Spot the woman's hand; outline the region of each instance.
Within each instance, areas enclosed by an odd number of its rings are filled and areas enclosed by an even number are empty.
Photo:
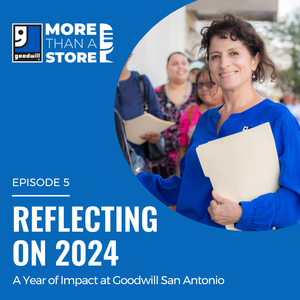
[[[161,138],[161,134],[159,133],[150,133],[152,132],[141,135],[141,138],[144,139],[150,143],[153,144],[157,143],[160,139]]]
[[[213,190],[212,195],[214,199],[210,202],[210,206],[208,207],[208,211],[213,221],[221,225],[227,225],[236,223],[240,220],[242,213],[242,206],[228,199],[221,197],[218,193]]]

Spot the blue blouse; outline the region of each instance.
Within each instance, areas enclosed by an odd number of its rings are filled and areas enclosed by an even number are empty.
[[[209,178],[204,176],[201,166],[196,153],[196,149],[199,145],[230,135],[241,132],[245,126],[250,128],[269,122],[273,133],[279,159],[280,169],[279,188],[277,192],[262,195],[250,202],[241,202],[243,210],[241,218],[235,227],[241,230],[268,230],[274,227],[281,228],[297,224],[300,218],[300,128],[298,122],[285,106],[272,102],[269,98],[241,113],[231,115],[222,125],[217,136],[217,124],[221,116],[218,112],[219,108],[210,109],[201,116],[191,140],[187,153],[182,159],[180,163],[181,177],[175,176],[168,179],[163,179],[157,175],[141,173],[137,175],[139,179],[148,190],[161,201],[168,205],[177,205],[177,212],[201,223],[221,228],[226,228],[212,221],[207,210],[212,199],[212,186]]]

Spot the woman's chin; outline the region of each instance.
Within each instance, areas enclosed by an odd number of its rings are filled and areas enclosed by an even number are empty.
[[[203,101],[206,106],[210,108],[217,107],[221,105],[219,101],[215,101],[212,99],[209,101]]]
[[[175,82],[182,82],[180,83],[185,82],[187,81],[187,76],[186,75],[182,76],[184,75],[180,76],[176,76],[176,78],[174,75],[173,80]]]
[[[206,104],[210,104],[212,101],[213,103],[213,101],[210,95],[206,95],[208,96],[201,96],[200,99]]]

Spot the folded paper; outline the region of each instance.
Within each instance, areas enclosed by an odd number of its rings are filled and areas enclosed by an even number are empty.
[[[174,122],[165,121],[158,118],[148,113],[146,113],[136,118],[126,121],[125,129],[127,138],[127,140],[135,144],[140,145],[147,141],[141,138],[141,135],[151,132],[154,133],[160,133],[175,124]]]
[[[214,190],[223,197],[238,203],[241,201],[251,201],[263,194],[276,192],[279,187],[278,183],[280,172],[278,157],[275,143],[272,131],[269,122],[245,131],[212,141],[202,145],[198,146],[196,150],[205,176],[209,177]],[[226,225],[226,229],[236,230],[233,225]]]

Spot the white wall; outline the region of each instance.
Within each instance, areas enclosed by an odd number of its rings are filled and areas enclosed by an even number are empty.
[[[141,74],[146,74],[149,78],[153,86],[156,87],[167,82],[166,65],[168,56],[173,52],[179,51],[185,53],[186,31],[186,7],[183,7],[168,16],[151,29],[138,44],[133,51],[133,54],[128,64],[128,69],[137,71]]]
[[[209,24],[204,21],[196,21],[196,10],[193,11],[187,10],[187,7],[183,7],[168,16],[151,29],[138,44],[133,51],[133,55],[128,64],[128,69],[137,71],[141,74],[147,74],[154,88],[167,82],[166,65],[167,57],[173,52],[179,51],[185,53],[190,57],[197,58],[197,48],[192,52],[195,42],[199,42],[199,33],[201,28]],[[277,12],[277,0],[269,0],[263,1],[259,0],[248,0],[244,1],[238,0],[212,0],[208,3],[207,0],[199,0],[187,6],[189,9],[194,7],[199,10],[198,13],[217,13],[218,7],[224,5],[228,6],[232,5],[237,10],[246,10],[250,8],[266,13],[270,12],[273,13]],[[257,87],[264,91],[270,96],[276,97],[280,94],[280,90],[275,90],[273,86],[266,85]],[[188,30],[194,26],[195,32]],[[251,1],[254,1],[256,5],[254,7]]]

